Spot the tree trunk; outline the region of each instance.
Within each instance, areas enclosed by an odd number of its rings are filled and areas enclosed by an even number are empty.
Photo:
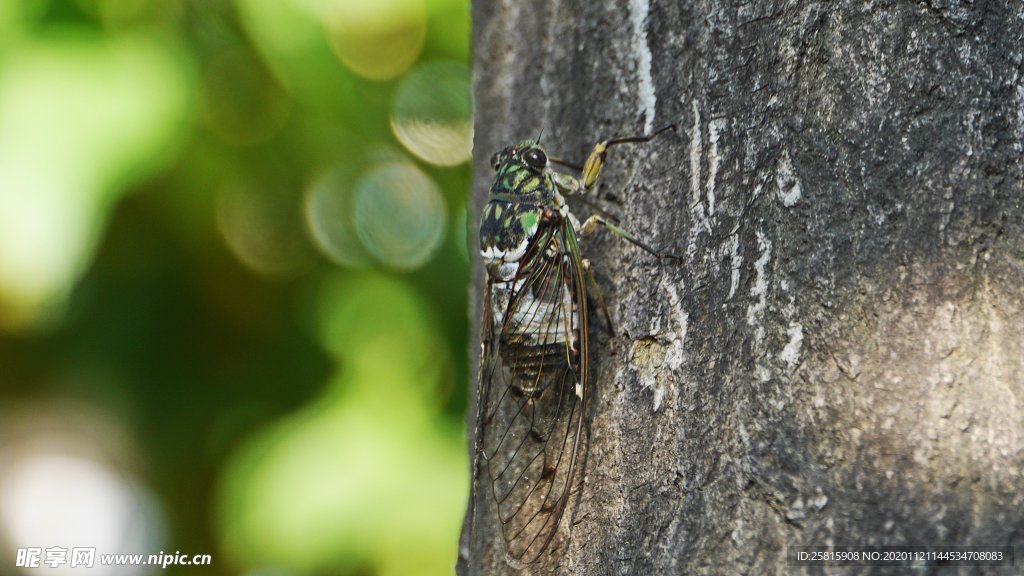
[[[568,2],[564,0],[478,0],[473,4],[475,60],[475,178],[473,214],[479,214],[491,178],[490,153],[543,131],[549,153],[580,161],[596,141],[675,122],[676,132],[648,144],[612,148],[595,199],[641,239],[685,255],[682,262],[663,262],[606,233],[582,241],[612,314],[614,334],[591,322],[592,378],[583,486],[563,521],[556,551],[529,568],[533,574],[823,574],[821,566],[794,566],[786,555],[794,546],[1024,545],[1024,149],[1024,5],[1018,0],[841,1]],[[472,530],[464,534],[459,570],[464,574],[509,574],[496,522],[483,505]],[[879,567],[831,567],[829,574],[879,573]],[[997,573],[995,568],[960,567],[942,574]],[[482,291],[482,273],[477,265],[476,294]],[[574,207],[581,220],[591,209]]]

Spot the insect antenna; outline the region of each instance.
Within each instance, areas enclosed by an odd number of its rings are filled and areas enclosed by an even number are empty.
[[[573,162],[567,161],[559,157],[549,156],[549,161],[556,164],[570,168],[577,171],[582,171],[583,167],[578,164]]]
[[[659,128],[650,134],[641,136],[635,136],[616,138],[611,139],[605,142],[605,148],[616,144],[629,143],[642,143],[650,141],[659,135],[669,130],[675,131],[676,127],[675,124],[669,124]]]

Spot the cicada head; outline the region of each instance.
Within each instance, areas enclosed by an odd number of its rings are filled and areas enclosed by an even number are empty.
[[[529,140],[506,148],[493,155],[490,163],[495,172],[490,191],[491,195],[513,195],[535,203],[552,200],[554,188],[551,176],[548,170],[548,156],[537,141]]]
[[[538,230],[545,209],[554,205],[555,187],[548,166],[548,158],[538,140],[525,141],[505,148],[491,157],[491,164],[496,173],[489,192],[489,198],[482,215],[480,227],[481,252],[488,272],[492,278],[505,280],[512,277],[518,268],[518,264]]]

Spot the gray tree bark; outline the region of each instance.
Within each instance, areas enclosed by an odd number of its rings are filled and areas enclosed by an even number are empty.
[[[476,109],[474,213],[478,215],[490,180],[489,154],[542,129],[550,153],[581,160],[595,141],[676,122],[677,133],[647,145],[611,149],[597,199],[640,237],[686,255],[682,263],[662,263],[617,238],[599,234],[583,240],[614,320],[614,335],[592,322],[593,377],[584,483],[551,553],[527,570],[534,574],[892,574],[874,566],[824,568],[788,564],[786,552],[795,546],[860,545],[936,545],[1021,546],[1024,542],[1024,119],[1024,4],[1017,0],[674,2],[654,0],[576,3],[563,0],[476,0],[473,5]],[[462,544],[459,572],[467,574],[513,573],[503,560],[500,532],[485,508]],[[1007,574],[1022,568],[967,567],[919,570],[915,574]]]

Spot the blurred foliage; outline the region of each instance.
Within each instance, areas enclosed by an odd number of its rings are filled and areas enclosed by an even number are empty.
[[[214,567],[168,567],[171,574],[451,574],[469,484],[464,435],[468,347],[466,213],[472,143],[468,0],[0,0],[0,508],[0,574],[13,573],[16,547],[98,546],[97,553],[211,553]]]

